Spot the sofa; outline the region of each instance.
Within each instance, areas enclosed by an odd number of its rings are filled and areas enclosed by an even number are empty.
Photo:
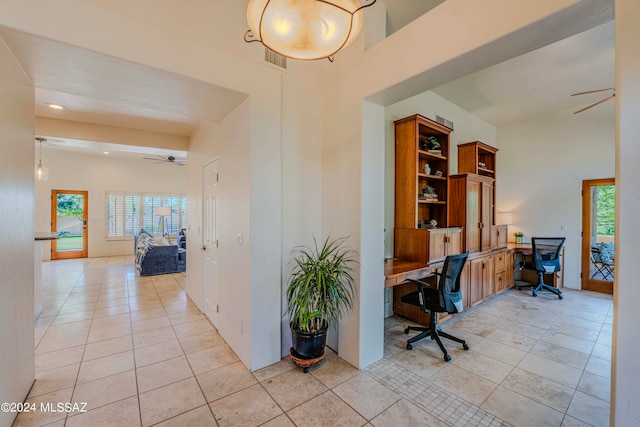
[[[186,271],[186,250],[168,242],[162,236],[156,235],[152,235],[142,228],[134,238],[134,248],[136,272],[139,276],[144,276],[182,272]]]

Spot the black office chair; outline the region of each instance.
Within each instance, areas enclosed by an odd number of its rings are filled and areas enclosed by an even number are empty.
[[[451,358],[440,339],[442,337],[461,343],[466,351],[469,348],[465,341],[444,332],[437,325],[437,312],[458,313],[463,311],[462,293],[460,287],[460,275],[469,253],[447,256],[441,273],[435,273],[439,278],[437,288],[433,288],[430,284],[417,280],[408,279],[417,284],[417,291],[400,297],[402,302],[418,306],[424,312],[430,314],[429,328],[408,326],[405,330],[406,335],[412,330],[421,332],[420,334],[408,340],[406,348],[411,351],[413,343],[425,337],[429,337],[436,342],[444,354],[444,360],[448,362]]]
[[[561,270],[561,266],[559,257],[560,251],[565,241],[565,237],[543,238],[532,237],[532,262],[527,262],[524,266],[525,269],[534,270],[538,273],[538,282],[532,293],[535,298],[537,296],[537,292],[543,289],[551,292],[557,295],[559,299],[563,298],[560,290],[550,285],[544,283],[544,274],[554,274]]]

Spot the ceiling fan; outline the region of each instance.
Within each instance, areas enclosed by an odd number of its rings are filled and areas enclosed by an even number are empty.
[[[589,91],[582,92],[571,94],[571,96],[574,96],[594,93],[610,91],[614,92],[609,96],[586,107],[574,112],[574,114],[576,114],[580,113],[614,98],[615,96],[615,88],[604,88],[606,89],[601,89]]]
[[[171,155],[167,156],[155,155],[155,157],[145,157],[142,159],[156,161],[156,163],[170,163],[179,166],[184,166],[186,163],[186,159],[179,159]]]

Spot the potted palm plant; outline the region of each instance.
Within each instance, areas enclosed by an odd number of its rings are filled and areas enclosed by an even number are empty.
[[[344,312],[352,308],[355,285],[351,266],[355,261],[356,252],[343,246],[347,237],[331,240],[328,236],[320,248],[314,237],[314,248],[299,246],[292,251],[294,264],[286,291],[287,310],[292,334],[292,355],[301,359],[314,359],[323,356],[328,327],[336,324]]]

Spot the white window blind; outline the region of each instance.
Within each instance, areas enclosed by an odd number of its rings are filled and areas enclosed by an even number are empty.
[[[155,216],[155,207],[164,206],[171,208],[171,216],[165,217],[165,233],[172,235],[177,235],[180,229],[186,227],[186,208],[187,204],[185,195],[157,194],[147,193],[107,192],[107,240],[131,239],[142,227],[153,234],[159,233],[161,217]]]

